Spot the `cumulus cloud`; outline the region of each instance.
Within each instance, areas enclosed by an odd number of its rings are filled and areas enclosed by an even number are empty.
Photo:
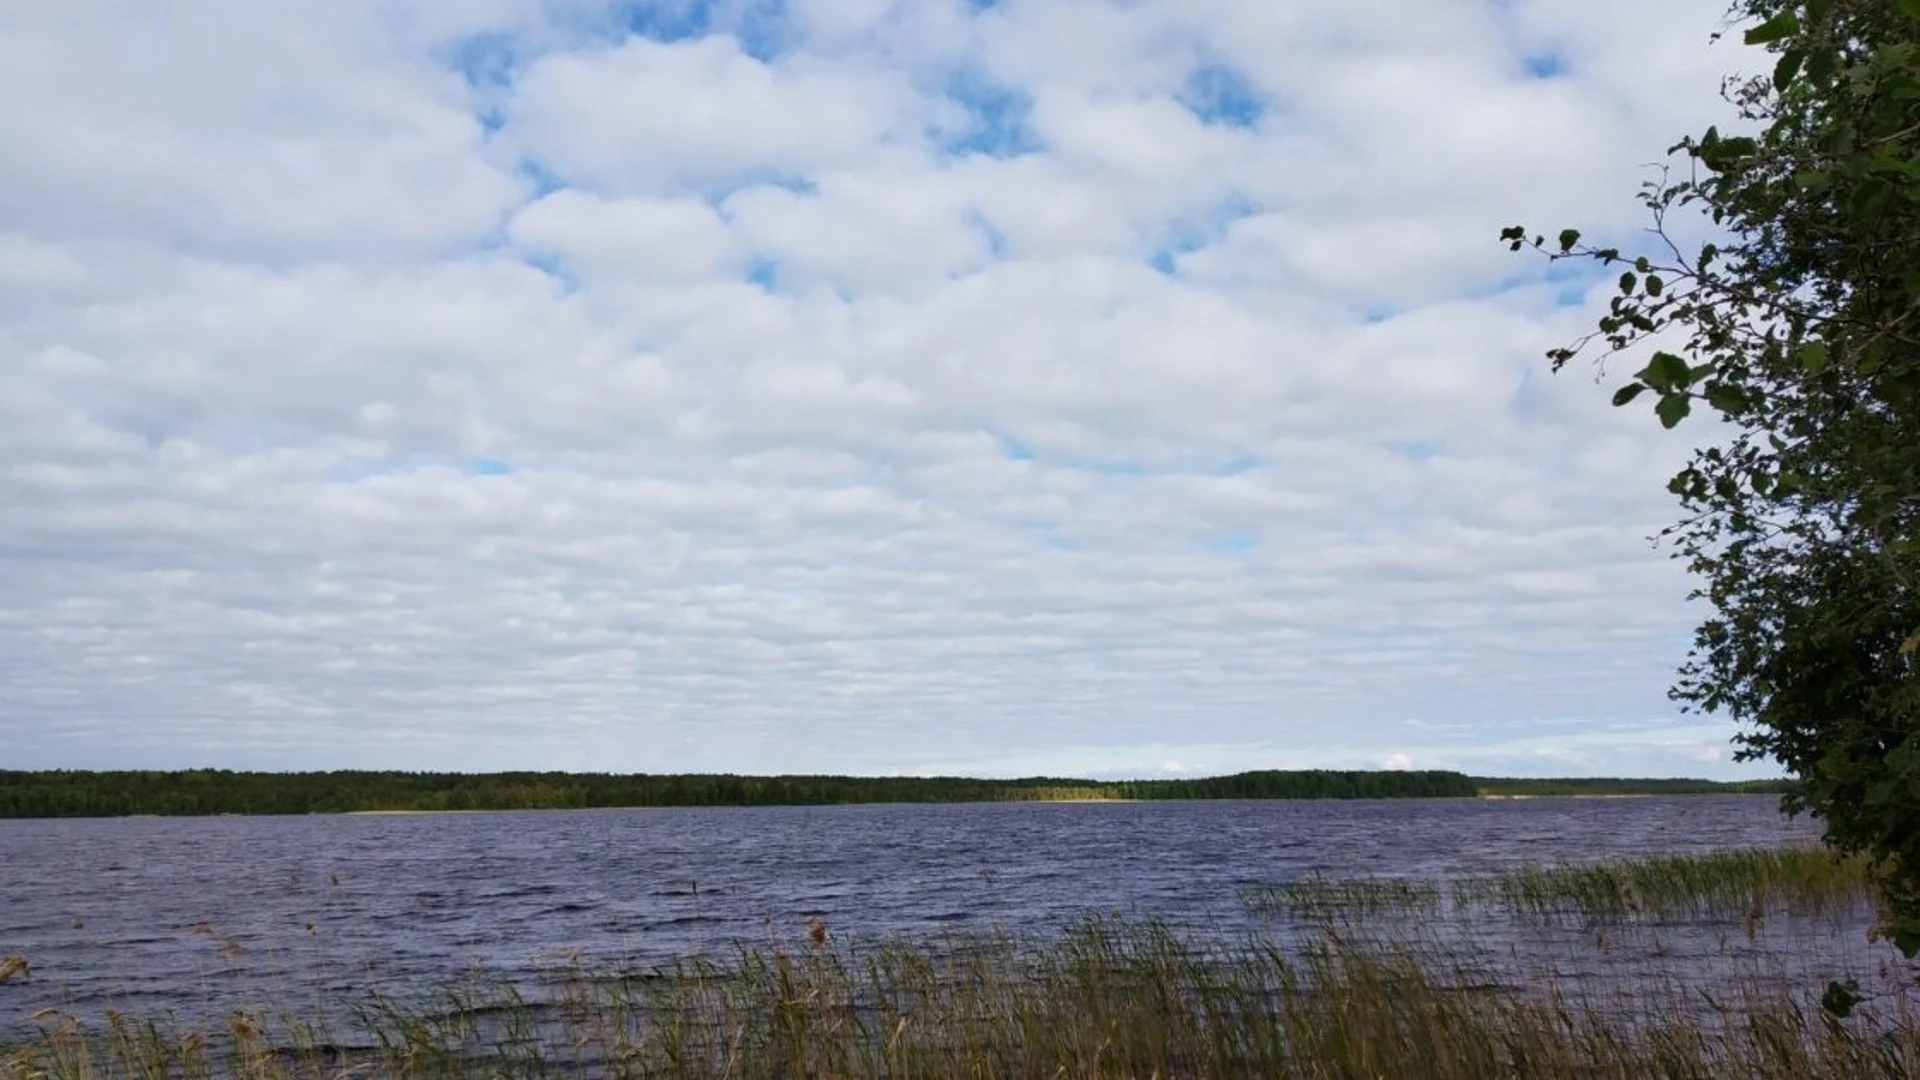
[[[1140,774],[1322,765],[1731,774],[1725,727],[1676,716],[1662,694],[1694,619],[1678,569],[1645,541],[1672,511],[1660,487],[1688,445],[1539,358],[1590,320],[1590,286],[1506,254],[1492,238],[1515,219],[1634,239],[1633,188],[1675,136],[1725,114],[1715,89],[1744,53],[1705,43],[1721,5],[1522,3],[884,3],[441,4],[430,15],[382,0],[259,8],[204,1],[158,9],[104,0],[0,15],[0,387],[0,740],[7,764]]]

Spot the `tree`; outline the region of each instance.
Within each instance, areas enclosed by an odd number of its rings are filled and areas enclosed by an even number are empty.
[[[1769,74],[1728,80],[1723,89],[1750,135],[1707,130],[1670,148],[1670,165],[1640,193],[1652,221],[1646,254],[1588,245],[1570,228],[1551,241],[1517,226],[1501,233],[1511,247],[1618,269],[1617,291],[1594,333],[1548,354],[1556,371],[1581,352],[1652,354],[1613,400],[1620,407],[1645,397],[1668,429],[1695,413],[1717,416],[1723,424],[1670,483],[1682,513],[1661,535],[1690,568],[1711,607],[1670,695],[1689,709],[1727,714],[1740,724],[1740,759],[1773,758],[1797,779],[1786,809],[1815,815],[1833,847],[1871,858],[1884,901],[1886,935],[1909,957],[1920,951],[1920,43],[1920,0],[1739,0],[1731,14],[1747,40],[1772,54]],[[1680,214],[1698,214],[1710,239],[1692,244],[1679,239]]]

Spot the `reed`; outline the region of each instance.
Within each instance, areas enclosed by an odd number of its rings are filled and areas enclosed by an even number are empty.
[[[1285,945],[1262,937],[1181,934],[1161,924],[1092,917],[1046,937],[1004,934],[849,944],[816,919],[785,940],[641,971],[607,973],[567,964],[528,984],[475,972],[427,995],[392,996],[375,991],[295,1009],[233,995],[248,1004],[203,1019],[50,1009],[32,1018],[32,1034],[0,1045],[0,1080],[100,1080],[216,1077],[279,1080],[361,1077],[856,1078],[932,1080],[967,1078],[1183,1078],[1259,1076],[1321,1080],[1635,1077],[1884,1078],[1920,1076],[1920,1020],[1904,993],[1869,988],[1865,1005],[1843,1020],[1822,1007],[1823,985],[1790,986],[1763,965],[1692,979],[1666,978],[1639,966],[1591,982],[1557,973],[1517,978],[1514,957],[1476,953],[1439,929],[1474,911],[1503,914],[1517,922],[1670,920],[1748,930],[1768,912],[1858,914],[1868,902],[1866,867],[1813,849],[1780,849],[1541,866],[1443,881],[1313,879],[1252,891],[1246,902],[1263,911],[1303,917]],[[26,957],[0,958],[0,981],[37,978]],[[1579,968],[1591,975],[1609,954],[1604,945]],[[1896,971],[1886,987],[1914,981]]]
[[[1540,921],[1571,920],[1589,922],[1690,919],[1754,920],[1776,913],[1799,915],[1845,914],[1862,910],[1873,903],[1867,865],[1858,859],[1839,858],[1823,848],[1793,847],[1650,856],[1594,862],[1525,866],[1494,873],[1437,880],[1386,878],[1331,880],[1315,877],[1245,890],[1242,900],[1251,911],[1316,920],[1487,910]]]
[[[1920,1024],[1899,998],[1840,1022],[1791,989],[1753,979],[1722,986],[1706,997],[1680,987],[1648,986],[1629,999],[1590,1000],[1572,986],[1506,987],[1484,970],[1402,948],[1327,935],[1301,951],[1250,940],[1194,939],[1157,924],[1091,918],[1043,940],[996,936],[856,947],[797,935],[793,946],[744,949],[722,960],[691,960],[658,970],[605,976],[571,967],[527,988],[476,976],[427,998],[404,1000],[373,994],[308,1016],[247,1009],[204,1024],[110,1014],[91,1024],[64,1010],[41,1015],[37,1034],[0,1049],[0,1077],[13,1080],[231,1076],[275,1080],[358,1077],[871,1078],[942,1080],[965,1078],[1180,1078],[1258,1076],[1323,1080],[1632,1077],[1894,1078],[1920,1075]]]
[[[1776,909],[1799,916],[1848,912],[1870,903],[1871,893],[1866,864],[1857,859],[1841,858],[1822,848],[1750,849],[1686,855],[1660,855],[1582,864],[1524,867],[1461,882],[1453,894],[1463,902],[1493,903],[1512,913],[1546,917],[1569,915],[1587,919],[1615,919],[1639,915],[1654,918],[1754,918]]]
[[[1243,901],[1250,910],[1266,914],[1285,914],[1314,919],[1366,918],[1384,914],[1402,914],[1430,912],[1440,909],[1448,896],[1446,883],[1416,879],[1381,878],[1361,879],[1330,879],[1316,875],[1288,883],[1250,888],[1242,892]]]

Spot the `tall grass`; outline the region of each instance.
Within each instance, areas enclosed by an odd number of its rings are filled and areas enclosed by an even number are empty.
[[[1869,989],[1867,1005],[1843,1021],[1820,1008],[1822,985],[1788,986],[1761,969],[1679,981],[1639,973],[1601,984],[1554,976],[1526,980],[1437,940],[1364,932],[1464,906],[1524,916],[1671,914],[1737,925],[1760,903],[1801,911],[1838,911],[1863,900],[1861,868],[1811,850],[1653,858],[1528,869],[1443,883],[1309,880],[1264,894],[1287,911],[1317,916],[1312,933],[1285,946],[1265,938],[1185,934],[1156,923],[1092,918],[1045,937],[994,935],[848,945],[817,922],[792,940],[638,972],[600,973],[575,964],[526,984],[476,973],[425,996],[392,997],[374,991],[297,1010],[256,1003],[206,1020],[55,1009],[37,1015],[32,1033],[0,1048],[0,1080],[230,1077],[284,1080],[357,1077],[868,1078],[895,1080],[1265,1077],[1323,1080],[1535,1078],[1887,1078],[1920,1076],[1920,1020],[1903,994]],[[8,977],[34,978],[23,958]]]
[[[1538,865],[1438,881],[1392,878],[1333,881],[1318,878],[1248,889],[1243,899],[1255,911],[1315,918],[1496,910],[1524,918],[1608,921],[1637,917],[1652,919],[1707,918],[1751,920],[1775,913],[1810,915],[1852,912],[1872,903],[1866,867],[1859,859],[1842,859],[1821,848],[1800,847],[1650,856],[1585,863]]]
[[[1571,913],[1589,919],[1643,914],[1654,917],[1757,917],[1771,909],[1803,916],[1850,910],[1870,901],[1866,864],[1857,859],[1842,859],[1822,848],[1741,849],[1697,855],[1660,855],[1592,863],[1521,868],[1465,882],[1455,894],[1463,899],[1495,903],[1512,913],[1547,916]]]
[[[534,996],[503,982],[470,981],[431,999],[407,1002],[369,994],[336,1015],[276,1016],[236,1011],[215,1027],[111,1014],[91,1027],[65,1011],[43,1015],[39,1035],[0,1050],[0,1075],[10,1080],[229,1076],[251,1078],[574,1076],[693,1078],[1145,1078],[1262,1076],[1322,1080],[1643,1077],[1893,1078],[1920,1075],[1920,1026],[1901,1004],[1837,1023],[1785,988],[1749,983],[1719,988],[1709,1002],[1649,997],[1626,1013],[1561,990],[1520,992],[1491,983],[1484,972],[1333,938],[1297,954],[1249,942],[1197,943],[1158,925],[1090,919],[1045,942],[996,937],[918,946],[895,942],[864,950],[827,943],[742,951],[726,962],[690,962],[647,974],[602,978],[577,969],[557,976]]]
[[[1450,895],[1445,883],[1424,880],[1391,878],[1355,879],[1330,879],[1315,875],[1294,882],[1250,888],[1242,894],[1248,908],[1259,912],[1289,914],[1315,919],[1342,918],[1367,918],[1379,915],[1438,911]]]

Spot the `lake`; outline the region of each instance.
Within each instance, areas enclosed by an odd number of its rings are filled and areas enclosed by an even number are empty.
[[[1246,887],[1310,877],[1447,876],[1538,862],[1808,842],[1817,836],[1811,823],[1782,819],[1773,796],[1693,796],[1656,798],[1417,801],[890,805],[455,814],[0,821],[0,953],[27,956],[33,979],[0,984],[0,1035],[48,1002],[131,1011],[213,1009],[242,991],[297,1002],[378,985],[396,990],[439,984],[477,965],[519,978],[576,958],[593,967],[647,964],[744,943],[800,942],[808,919],[821,919],[840,940],[992,929],[1043,930],[1093,912],[1158,918],[1184,929],[1237,933],[1264,927],[1240,900]]]

